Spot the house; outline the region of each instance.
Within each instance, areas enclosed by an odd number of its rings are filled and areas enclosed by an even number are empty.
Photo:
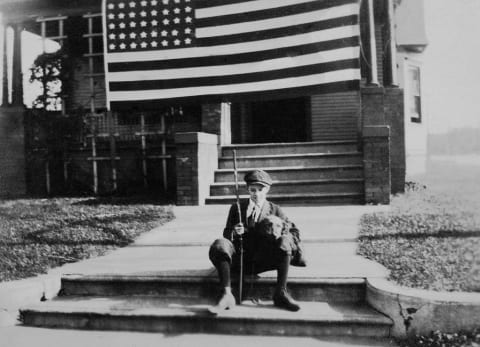
[[[4,26],[3,93],[0,126],[3,135],[0,182],[2,195],[92,193],[96,194],[129,193],[139,190],[156,191],[180,204],[222,203],[232,201],[233,194],[232,149],[237,150],[240,175],[248,167],[263,167],[282,183],[275,186],[272,199],[289,203],[389,203],[390,193],[403,192],[406,166],[405,141],[416,136],[414,127],[422,123],[419,52],[426,46],[420,0],[402,0],[285,1],[274,5],[260,0],[245,14],[237,1],[214,1],[209,5],[215,15],[197,19],[197,33],[187,25],[180,42],[177,29],[166,32],[160,28],[193,18],[187,15],[179,19],[172,14],[194,10],[188,5],[176,8],[188,0],[120,2],[106,3],[102,13],[102,1],[2,0],[0,4]],[[30,59],[56,45],[69,57],[63,63],[62,93],[32,107],[24,104],[28,82],[22,82],[30,72],[21,66],[21,59]],[[233,44],[252,39],[254,51],[223,54],[196,49],[204,68],[190,71],[191,57],[158,59],[159,52],[169,52],[167,45],[207,45],[216,40],[219,16],[230,23],[228,30],[248,21],[253,26],[243,34],[221,34]],[[270,36],[259,39],[263,34],[290,40],[289,47],[267,49],[262,43],[274,44]],[[40,42],[41,52],[32,53],[33,44],[20,44],[28,35]],[[131,28],[126,38],[120,26],[129,24],[148,27],[149,33]],[[198,17],[204,16],[207,1],[197,4]],[[159,81],[155,65],[167,77]],[[193,78],[188,71],[201,72],[203,77]],[[266,56],[272,52],[276,53],[275,64]],[[240,59],[247,68],[244,72],[235,59]],[[210,30],[213,38],[199,39]],[[120,15],[130,17],[130,23],[119,19]],[[132,7],[130,12],[122,11],[119,6]],[[416,15],[405,18],[412,10]]]

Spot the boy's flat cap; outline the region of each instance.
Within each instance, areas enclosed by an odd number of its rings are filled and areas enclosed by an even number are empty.
[[[273,182],[269,174],[262,170],[258,169],[256,170],[250,171],[245,174],[244,179],[247,185],[256,184],[260,184],[266,186],[271,186]]]

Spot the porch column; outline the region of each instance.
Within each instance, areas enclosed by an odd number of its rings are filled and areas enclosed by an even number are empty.
[[[390,46],[389,44],[390,67],[389,71],[390,73],[390,79],[389,81],[391,86],[398,86],[397,68],[396,51],[396,40],[395,25],[394,4],[394,0],[388,0],[388,11],[389,33],[389,38]]]
[[[376,41],[375,30],[374,9],[373,0],[368,0],[368,7],[369,33],[370,67],[370,74],[368,83],[372,85],[379,85],[378,78],[378,69],[377,60]]]
[[[17,197],[26,195],[25,143],[24,138],[25,133],[24,126],[24,118],[25,108],[23,104],[23,95],[21,65],[21,32],[23,28],[23,24],[13,24],[14,34],[13,50],[12,82],[11,86],[12,98],[11,103],[8,102],[9,91],[8,84],[8,78],[7,57],[11,52],[4,51],[4,59],[2,107],[0,109],[0,148],[2,148],[2,154],[0,157],[0,197]],[[6,36],[8,25],[5,25],[4,38],[4,48],[7,48]]]
[[[14,31],[13,50],[13,55],[12,78],[12,105],[17,106],[23,106],[23,80],[21,62],[21,34],[23,30],[23,25],[20,23],[18,23],[13,26]]]
[[[7,30],[8,26],[4,25],[2,28],[2,44],[3,48],[2,63],[2,96],[1,100],[2,104],[1,105],[5,107],[9,105],[8,98],[9,93],[8,86],[8,68],[7,59],[8,55],[7,50]]]

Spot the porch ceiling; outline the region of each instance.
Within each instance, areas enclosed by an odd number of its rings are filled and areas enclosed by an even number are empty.
[[[101,12],[101,0],[71,0],[67,1],[63,0],[0,0],[0,11],[4,20],[2,21],[8,23],[19,22],[36,17],[46,17],[60,15],[76,15],[91,12]]]

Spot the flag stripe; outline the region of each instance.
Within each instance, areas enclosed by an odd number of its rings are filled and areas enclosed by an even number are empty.
[[[276,29],[317,22],[321,19],[323,21],[327,21],[332,19],[354,15],[358,17],[357,6],[353,5],[344,5],[331,9],[312,11],[305,13],[295,14],[261,20],[253,20],[246,22],[230,24],[223,24],[222,17],[216,17],[217,25],[202,27],[197,26],[196,33],[197,38],[224,36]]]
[[[187,57],[195,57],[214,56],[230,54],[238,54],[250,52],[258,52],[268,50],[294,46],[299,43],[306,42],[321,42],[325,41],[345,38],[359,35],[359,29],[357,24],[350,26],[345,26],[309,33],[256,41],[250,42],[241,42],[233,44],[226,44],[209,47],[206,54],[205,48],[201,47],[174,49],[159,51],[126,52],[124,53],[110,53],[106,58],[108,63],[118,62],[141,61],[152,61],[162,59],[179,59]]]
[[[320,53],[307,54],[294,57],[283,57],[275,59],[260,61],[254,64],[249,63],[226,65],[207,66],[183,68],[175,68],[158,70],[158,69],[142,71],[132,71],[111,73],[110,78],[111,82],[153,80],[168,79],[175,79],[208,76],[216,76],[242,74],[291,68],[297,66],[303,66],[317,64],[319,61],[324,62],[331,62],[335,61],[359,58],[359,49],[342,49],[332,50]]]
[[[160,98],[128,101],[125,99],[116,100],[111,102],[112,107],[116,109],[123,109],[130,110],[133,108],[138,108],[141,101],[142,109],[156,109],[160,106],[179,104],[218,102],[222,101],[237,102],[263,99],[262,100],[300,97],[315,94],[340,92],[350,90],[359,90],[359,80],[342,81],[297,87],[291,87],[279,90],[246,91],[241,93],[230,93],[230,92],[192,95],[188,96],[171,97],[167,99]]]
[[[244,33],[227,35],[212,37],[199,37],[197,40],[197,45],[203,47],[219,45],[224,42],[235,43],[248,43],[248,41],[258,41],[286,37],[299,34],[307,34],[331,29],[335,30],[342,29],[346,26],[352,26],[358,24],[358,15],[350,15],[352,16],[343,17],[310,23],[302,24],[267,30],[262,30]]]
[[[358,47],[359,41],[358,35],[346,38],[327,41],[320,43],[315,43],[267,50],[263,51],[244,53],[191,58],[177,59],[171,59],[148,61],[142,61],[111,63],[108,64],[108,69],[112,74],[118,72],[129,72],[148,71],[166,69],[179,69],[193,67],[202,67],[237,64],[261,61],[285,57],[293,57],[349,47]]]
[[[196,18],[202,18],[214,16],[227,15],[251,11],[258,11],[293,5],[301,3],[305,3],[312,2],[312,0],[274,0],[276,1],[268,0],[259,0],[255,1],[238,1],[234,3],[228,3],[228,1],[222,1],[218,3],[211,2],[210,6],[205,6],[205,2],[204,4],[196,2]]]
[[[225,75],[204,77],[184,78],[156,80],[146,80],[122,82],[118,82],[110,81],[110,87],[111,91],[146,90],[153,89],[157,90],[173,88],[190,87],[240,84],[248,82],[269,81],[273,80],[320,73],[325,72],[355,68],[359,68],[359,63],[358,59],[351,59],[349,60],[340,60],[311,65],[301,66],[275,70],[249,73]]]
[[[220,25],[236,24],[275,18],[281,18],[297,14],[307,13],[311,12],[316,13],[321,16],[326,14],[327,11],[332,16],[334,15],[329,8],[330,7],[328,3],[317,1],[309,1],[311,2],[301,3],[296,2],[291,5],[282,7],[274,8],[269,7],[262,10],[252,10],[250,6],[246,5],[244,11],[238,13],[226,15],[223,13],[220,15],[209,14],[210,10],[206,11],[204,19],[198,15],[198,9],[196,12],[197,16],[196,23],[197,28],[207,27],[211,26],[214,27]],[[354,0],[337,0],[337,6],[346,5],[357,7],[353,4]],[[343,12],[348,8],[342,8]],[[348,13],[350,14],[355,13],[355,11]],[[339,6],[336,11],[340,10]]]
[[[360,77],[358,68],[334,71],[317,74],[312,74],[304,76],[265,81],[243,83],[234,85],[220,85],[197,87],[191,87],[171,89],[160,89],[125,91],[111,91],[110,98],[111,101],[133,100],[149,100],[156,99],[177,98],[186,96],[215,95],[220,95],[223,90],[227,94],[257,92],[272,90],[283,90],[291,88],[311,86],[319,85],[329,83],[355,80],[359,80]]]
[[[227,101],[230,102],[237,102],[257,100],[272,100],[286,98],[303,97],[315,94],[342,92],[352,90],[358,90],[360,84],[358,80],[343,81],[304,86],[296,87],[291,87],[279,90],[247,91],[239,93],[229,93],[231,92],[192,95],[188,96],[183,95],[178,97],[171,97],[167,99],[163,99],[158,97],[154,99],[134,100],[128,101],[128,99],[118,100],[112,101],[111,104],[114,109],[121,109],[130,110],[137,107],[141,104],[142,109],[158,109],[159,106],[183,105],[193,103],[203,103]]]
[[[211,8],[224,7],[228,8],[230,7],[234,7],[237,5],[243,5],[241,4],[246,3],[250,6],[258,6],[257,3],[264,3],[269,1],[272,2],[272,0],[196,0],[195,3],[196,8]],[[280,3],[286,0],[279,0]],[[310,1],[312,0],[307,0]]]

